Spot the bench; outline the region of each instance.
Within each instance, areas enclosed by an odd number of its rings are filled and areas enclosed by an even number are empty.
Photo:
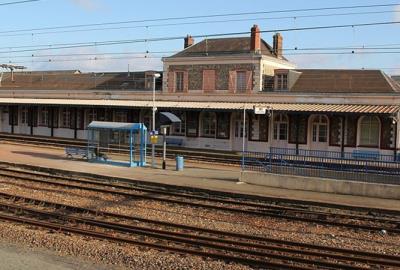
[[[166,144],[169,145],[182,146],[183,144],[183,139],[177,138],[166,138]]]
[[[87,158],[87,150],[86,148],[74,147],[66,147],[65,150],[65,154],[66,154],[68,158],[73,158],[73,156],[81,156],[83,158]]]
[[[359,150],[354,150],[352,153],[352,158],[357,159],[362,159],[375,160],[379,160],[380,156],[380,153],[377,151]]]

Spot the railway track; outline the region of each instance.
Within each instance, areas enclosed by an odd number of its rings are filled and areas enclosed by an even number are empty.
[[[273,269],[370,269],[371,266],[381,269],[400,267],[400,256],[390,255],[294,242],[256,236],[220,231],[134,217],[82,208],[3,193],[0,193],[0,220],[4,220],[37,226],[43,228],[73,233],[103,239],[163,250],[200,256],[244,264],[254,267]]]
[[[80,179],[63,176],[48,175],[42,173],[27,171],[22,171],[9,168],[0,168],[0,177],[14,179],[22,181],[40,184],[58,186],[64,188],[73,188],[121,196],[130,197],[137,199],[152,201],[158,201],[163,203],[186,206],[197,208],[248,215],[270,217],[292,221],[298,221],[310,223],[322,224],[328,226],[334,226],[360,230],[378,231],[385,230],[391,233],[400,233],[400,219],[398,215],[386,215],[377,217],[364,213],[341,213],[335,212],[330,209],[326,211],[305,205],[279,205],[240,200],[229,198],[223,198],[207,195],[202,195],[170,191],[152,187],[140,186],[135,186],[119,183],[114,183],[89,179]]]

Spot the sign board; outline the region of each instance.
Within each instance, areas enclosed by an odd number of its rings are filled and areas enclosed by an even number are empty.
[[[254,113],[257,114],[266,114],[267,110],[267,108],[263,107],[254,107]]]

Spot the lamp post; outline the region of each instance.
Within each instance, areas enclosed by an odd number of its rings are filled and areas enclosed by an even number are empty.
[[[155,133],[155,114],[157,110],[157,108],[155,102],[156,78],[159,78],[161,75],[159,73],[155,73],[152,75],[153,79],[153,95],[152,99],[153,103],[152,108],[152,134],[154,137]],[[155,168],[155,145],[153,141],[152,146],[152,168]]]

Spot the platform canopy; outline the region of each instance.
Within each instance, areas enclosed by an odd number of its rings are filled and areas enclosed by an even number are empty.
[[[93,121],[88,125],[88,129],[104,129],[119,130],[132,131],[136,131],[142,129],[146,130],[147,129],[143,124],[139,123],[131,123],[115,122],[97,121]]]

